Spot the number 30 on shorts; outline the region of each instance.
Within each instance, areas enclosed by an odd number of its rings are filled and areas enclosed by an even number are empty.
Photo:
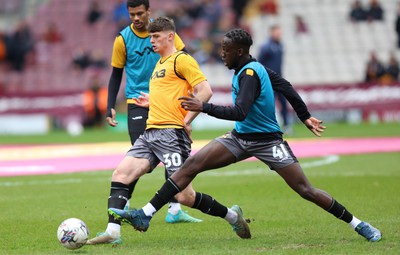
[[[163,154],[165,167],[167,167],[167,168],[172,166],[177,167],[181,166],[182,162],[182,159],[180,154],[178,153],[171,153],[173,154],[166,153],[168,154]]]

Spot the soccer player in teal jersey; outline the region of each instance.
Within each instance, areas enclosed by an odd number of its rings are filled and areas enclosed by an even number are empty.
[[[221,57],[226,67],[235,70],[232,81],[232,92],[233,106],[224,106],[203,102],[192,96],[183,96],[181,106],[186,110],[205,113],[216,118],[235,121],[235,126],[232,131],[211,141],[193,156],[188,158],[177,172],[172,175],[150,201],[141,210],[122,210],[115,208],[109,209],[109,214],[132,225],[136,230],[147,231],[153,215],[167,203],[169,199],[182,190],[199,174],[204,171],[220,168],[251,157],[255,157],[277,173],[288,185],[292,189],[304,199],[313,203],[337,218],[347,223],[360,235],[370,242],[378,242],[381,238],[381,232],[370,224],[357,218],[328,193],[313,186],[304,173],[298,161],[287,142],[283,140],[282,132],[276,119],[272,82],[268,70],[248,54],[253,41],[249,33],[241,29],[235,29],[226,33],[222,41]],[[225,219],[240,238],[251,238],[250,230],[242,214],[240,207],[236,206],[229,208],[221,204],[208,194],[196,192],[193,207],[207,214]],[[320,120],[316,119],[307,112],[301,119],[306,127],[319,137],[325,128]]]

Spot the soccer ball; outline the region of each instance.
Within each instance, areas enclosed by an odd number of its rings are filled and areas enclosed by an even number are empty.
[[[72,249],[76,249],[80,248],[85,245],[88,239],[89,233],[88,229],[85,223],[81,220],[77,218],[70,218],[65,220],[59,225],[57,233],[57,237],[59,241],[65,248]]]

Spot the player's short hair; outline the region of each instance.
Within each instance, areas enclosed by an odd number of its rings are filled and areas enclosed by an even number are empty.
[[[149,1],[150,0],[127,0],[127,1],[126,5],[128,9],[129,7],[134,8],[139,6],[142,5],[144,5],[146,10],[148,10],[150,6]]]
[[[172,19],[168,17],[159,17],[154,20],[154,21],[149,23],[148,30],[149,33],[152,33],[164,31],[171,31],[175,32],[176,30],[175,24],[173,20],[174,19]]]
[[[251,35],[246,31],[242,29],[232,29],[225,34],[225,37],[229,38],[235,44],[241,45],[246,47],[249,48],[253,43],[253,41]]]

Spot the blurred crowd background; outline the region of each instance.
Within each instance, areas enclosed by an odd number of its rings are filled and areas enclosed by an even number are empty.
[[[282,76],[290,81],[296,88],[328,86],[334,84],[349,86],[363,84],[370,84],[382,86],[397,86],[399,81],[400,37],[400,3],[394,0],[223,0],[219,1],[207,0],[149,0],[153,17],[164,15],[174,18],[179,33],[186,45],[187,49],[196,59],[216,90],[230,89],[231,73],[222,65],[219,57],[220,43],[223,34],[231,28],[240,27],[247,29],[254,38],[253,55],[258,58],[262,46],[269,38],[270,27],[280,25],[282,32],[282,43],[284,47]],[[111,69],[110,65],[113,42],[115,37],[121,29],[130,23],[124,0],[0,0],[0,99],[12,95],[26,95],[30,93],[86,93],[85,100],[91,100],[90,93],[107,87]],[[4,109],[11,101],[0,102],[0,115],[8,112]]]

